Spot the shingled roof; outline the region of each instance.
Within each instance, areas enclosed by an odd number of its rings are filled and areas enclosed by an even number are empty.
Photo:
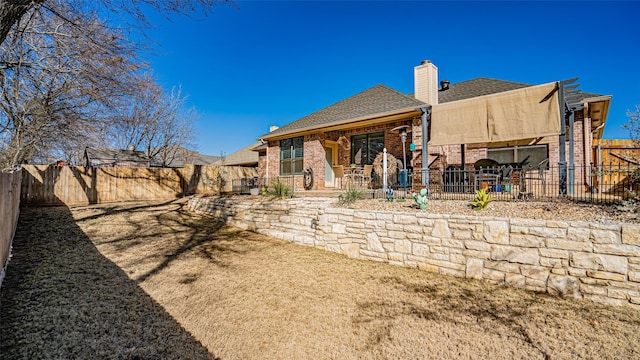
[[[345,122],[352,119],[357,119],[406,109],[422,107],[428,104],[416,99],[412,93],[408,95],[380,84],[375,86],[288,124],[261,137],[265,138],[292,133],[298,130],[320,128]],[[448,89],[438,91],[438,103],[445,103],[529,87],[529,84],[481,77],[457,83],[450,84]],[[596,94],[583,93],[584,98],[600,96]]]
[[[262,137],[270,137],[288,133],[298,130],[313,128],[319,128],[325,126],[372,115],[386,113],[425,106],[426,104],[410,96],[390,88],[384,85],[380,84],[343,100],[297,120],[267,134]]]
[[[454,83],[450,85],[449,89],[445,90],[440,90],[438,93],[438,103],[444,103],[482,96],[492,94],[528,87],[533,85],[523,83],[487,78],[477,78],[458,83]]]

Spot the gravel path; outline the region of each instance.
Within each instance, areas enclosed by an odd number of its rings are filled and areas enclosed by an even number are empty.
[[[640,217],[637,212],[620,210],[617,205],[598,205],[561,200],[547,201],[495,201],[490,203],[486,209],[479,211],[472,210],[469,201],[457,200],[430,200],[425,211],[430,213],[473,216],[509,218],[522,218],[567,221],[584,221],[608,224],[625,222],[630,223],[640,223]],[[414,206],[414,201],[409,199],[404,202],[391,202],[375,199],[373,200],[360,200],[348,206],[359,209],[402,211],[421,211]]]

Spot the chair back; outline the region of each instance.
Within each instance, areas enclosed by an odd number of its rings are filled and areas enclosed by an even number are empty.
[[[490,168],[496,168],[500,166],[500,164],[496,161],[492,159],[484,158],[486,159],[481,159],[475,162],[474,165],[474,169],[479,171],[482,167],[483,170]]]
[[[502,179],[503,181],[508,180],[510,180],[513,172],[513,166],[509,165],[510,166],[503,167],[502,170]]]
[[[363,176],[366,178],[370,178],[371,176],[373,165],[365,165],[363,171]]]
[[[549,159],[547,158],[539,163],[538,166],[538,172],[540,177],[544,176],[544,171],[546,170]]]
[[[344,177],[344,167],[341,165],[337,165],[332,167],[334,173],[334,177],[336,178],[340,178]]]

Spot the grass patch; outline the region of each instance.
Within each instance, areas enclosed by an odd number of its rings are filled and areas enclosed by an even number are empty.
[[[640,347],[640,313],[626,308],[613,308],[578,300],[569,300],[463,279],[442,276],[424,271],[349,259],[343,256],[224,226],[219,222],[180,211],[180,203],[125,203],[121,204],[79,207],[61,217],[57,208],[27,209],[22,213],[14,257],[0,293],[1,304],[0,351],[9,358],[206,358],[210,353],[225,359],[341,359],[480,358],[513,359],[577,358],[637,358]]]

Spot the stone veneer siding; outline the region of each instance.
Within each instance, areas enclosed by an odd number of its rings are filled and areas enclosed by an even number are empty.
[[[578,222],[476,217],[433,214],[426,212],[396,212],[348,209],[334,206],[334,198],[307,198],[274,201],[232,198],[191,198],[186,206],[188,210],[224,221],[230,225],[299,244],[321,248],[328,251],[345,254],[349,257],[387,263],[393,265],[418,268],[446,275],[473,278],[535,291],[590,300],[613,305],[628,305],[640,310],[640,225],[626,224],[607,225]],[[318,225],[312,230],[312,221]]]

